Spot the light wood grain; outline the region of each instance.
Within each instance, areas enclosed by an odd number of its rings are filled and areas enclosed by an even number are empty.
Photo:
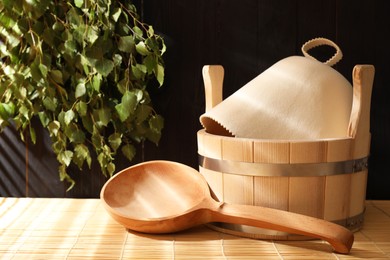
[[[349,136],[353,137],[355,141],[354,143],[353,154],[355,157],[363,157],[369,153],[369,147],[368,147],[370,136],[370,110],[372,90],[375,71],[374,66],[370,65],[358,65],[354,67],[352,75],[353,81],[353,102],[350,121],[348,130]]]
[[[338,254],[331,251],[329,245],[320,240],[300,241],[273,241],[244,238],[214,231],[204,226],[200,226],[183,232],[172,234],[145,234],[127,231],[123,226],[116,222],[108,215],[99,199],[17,198],[0,198],[0,254],[2,259],[103,259],[107,260],[126,259],[234,259],[360,259],[388,259],[390,244],[390,201],[366,201],[366,221],[362,230],[355,233],[355,242],[349,255]]]
[[[221,159],[226,160],[244,162],[253,162],[253,158],[254,154],[253,149],[253,143],[254,142],[249,139],[233,138],[222,138],[222,155]]]
[[[205,97],[206,101],[205,108],[206,112],[218,104],[222,101],[223,97],[222,93],[223,89],[224,68],[219,65],[207,65],[203,67],[202,72],[205,90]]]
[[[324,240],[331,244],[335,251],[341,253],[348,253],[352,246],[354,239],[353,233],[341,226],[321,219],[277,209],[255,206],[223,203],[215,201],[210,195],[207,183],[200,173],[192,168],[182,164],[169,161],[150,161],[129,167],[109,179],[102,189],[101,196],[103,204],[108,212],[118,223],[131,230],[146,233],[168,233],[180,231],[211,222],[221,222],[246,225],[262,228],[308,236]]]
[[[352,145],[353,139],[351,138],[345,138],[343,139],[339,139],[331,140],[327,141],[327,152],[326,156],[327,162],[334,162],[347,161],[352,159]]]
[[[297,142],[293,141],[290,144],[290,163],[312,163],[327,162],[327,142],[325,141],[302,142]]]
[[[250,176],[230,174],[224,174],[223,179],[224,201],[231,203],[237,204],[254,205],[254,197],[253,199],[254,191],[254,177]]]
[[[204,156],[212,158],[222,158],[222,136],[216,136],[207,134],[203,134],[203,133],[199,131],[197,136],[201,135],[202,149],[201,147],[202,153],[200,153]]]
[[[289,186],[289,211],[295,212],[319,218],[323,218],[324,216],[325,177],[290,177]]]
[[[271,177],[265,176],[267,177],[254,177],[254,205],[269,207],[289,211],[289,177]]]
[[[326,177],[326,181],[324,197],[324,219],[331,221],[345,220],[349,217],[355,216],[350,214],[350,206],[351,198],[351,174],[340,174],[342,175],[328,176]],[[344,222],[344,226],[347,224]]]
[[[350,204],[349,202],[350,207],[350,211],[349,212],[350,216],[353,216],[358,214],[362,212],[364,212],[364,203],[366,195],[367,176],[368,174],[367,170],[366,170],[351,175]]]
[[[259,141],[255,140],[254,143],[254,162],[257,163],[289,163],[290,159],[290,143],[288,142],[264,141]]]

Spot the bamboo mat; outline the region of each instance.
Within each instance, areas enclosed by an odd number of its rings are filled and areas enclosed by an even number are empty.
[[[28,198],[0,198],[0,259],[390,259],[390,201],[367,201],[364,226],[362,230],[355,233],[355,242],[350,255],[345,255],[333,253],[330,246],[325,242],[316,240],[310,241],[269,241],[241,238],[217,232],[203,226],[197,227],[180,233],[164,235],[148,235],[128,232],[108,215],[98,199],[58,199]]]

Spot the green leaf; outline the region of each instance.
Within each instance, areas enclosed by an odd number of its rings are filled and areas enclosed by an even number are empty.
[[[65,28],[62,22],[57,21],[53,24],[52,29],[57,32],[62,32]]]
[[[73,143],[79,144],[84,143],[86,137],[85,136],[84,132],[82,130],[76,129],[76,130],[71,132],[69,138],[69,140]]]
[[[135,34],[138,38],[142,38],[143,36],[143,32],[138,26],[134,26],[133,29]]]
[[[43,127],[47,127],[50,122],[50,118],[47,115],[45,111],[40,111],[38,114],[40,121]]]
[[[103,138],[100,134],[98,130],[94,125],[93,127],[93,131],[91,140],[96,149],[101,149],[101,148],[103,145]]]
[[[91,165],[91,158],[89,150],[86,145],[82,144],[79,144],[75,146],[74,150],[74,154],[72,158],[72,161],[81,169],[84,163],[86,160],[89,167],[90,169]]]
[[[75,118],[75,114],[73,110],[68,110],[67,112],[66,110],[64,117],[64,121],[65,125],[69,125],[71,121]]]
[[[49,73],[50,77],[57,83],[59,84],[63,84],[63,75],[61,71],[59,70],[51,70]]]
[[[14,115],[15,111],[15,105],[11,102],[9,103],[0,103],[0,118],[1,118],[5,121],[6,121]]]
[[[96,92],[100,92],[101,80],[102,78],[100,74],[96,75],[95,75],[92,80],[92,84],[93,88]]]
[[[75,6],[79,7],[77,8],[82,8],[84,3],[84,1],[82,0],[74,0]]]
[[[110,177],[112,176],[115,171],[115,164],[111,162],[109,163],[108,164],[106,168],[107,168],[107,171]]]
[[[162,116],[158,115],[151,117],[149,121],[149,125],[151,129],[157,132],[161,132],[164,126],[164,120]]]
[[[86,130],[90,133],[93,133],[93,121],[91,117],[87,116],[83,116],[82,119],[82,124]]]
[[[67,166],[69,166],[69,165],[71,161],[73,156],[73,152],[69,150],[65,150],[65,151],[58,154],[57,158],[59,162]]]
[[[72,39],[70,40],[68,40],[64,43],[65,51],[67,54],[73,54],[72,56],[72,58],[75,53],[76,55],[77,47],[77,43]]]
[[[60,128],[60,122],[56,121],[53,121],[48,124],[47,129],[49,130],[50,136],[57,136],[58,134],[58,132]]]
[[[67,14],[67,17],[70,24],[76,26],[76,27],[84,23],[82,18],[77,12],[75,8],[70,8]]]
[[[134,36],[124,36],[119,38],[118,47],[119,50],[127,53],[131,53],[133,52],[135,47],[135,43],[133,37]]]
[[[116,54],[112,57],[113,59],[115,68],[116,67],[117,67],[121,65],[122,63],[123,57],[121,55],[117,54]]]
[[[75,98],[79,98],[85,95],[86,91],[85,83],[83,82],[79,83],[76,87],[75,94]]]
[[[160,63],[159,65],[158,63],[157,68],[155,71],[155,76],[156,76],[158,83],[159,81],[160,86],[162,86],[164,81],[164,68]]]
[[[114,67],[114,62],[110,60],[104,58],[102,59],[97,61],[96,64],[96,69],[103,77],[107,77],[110,74]]]
[[[137,123],[141,123],[147,119],[150,115],[152,111],[152,107],[151,107],[147,105],[139,105],[136,111],[136,119]]]
[[[47,97],[46,96],[42,102],[45,108],[50,111],[54,112],[56,110],[57,106],[57,100],[54,98],[52,98],[48,96]]]
[[[158,144],[161,137],[161,132],[163,128],[164,124],[164,121],[162,117],[158,115],[154,116],[149,119],[149,128],[146,134],[146,136],[148,139],[149,140],[157,145]]]
[[[112,149],[115,151],[119,148],[122,142],[122,134],[118,133],[114,133],[109,136],[108,140]]]
[[[99,123],[103,124],[101,125],[107,126],[108,124],[111,120],[111,113],[109,108],[102,108],[98,110]]]
[[[117,22],[122,12],[122,9],[120,8],[115,8],[113,11],[112,17],[115,22]]]
[[[144,78],[145,73],[140,69],[140,67],[132,65],[131,67],[132,71],[132,75],[133,74],[135,78],[140,80]]]
[[[87,32],[86,39],[89,43],[93,44],[97,40],[99,36],[99,32],[98,28],[93,27],[95,26],[90,26],[87,28]]]
[[[48,69],[45,65],[41,63],[40,65],[39,63],[39,69],[43,77],[46,77],[48,73]]]
[[[131,162],[134,157],[136,153],[136,150],[134,146],[130,144],[125,144],[127,145],[122,146],[122,149],[121,150],[124,156]]]
[[[61,181],[63,181],[65,180],[70,184],[67,190],[65,191],[67,191],[71,190],[74,186],[75,185],[75,181],[67,174],[66,169],[66,165],[63,164],[59,166],[59,176]]]
[[[36,142],[36,133],[34,128],[30,125],[29,126],[29,131],[31,140],[34,145]]]
[[[21,105],[19,108],[19,114],[24,115],[22,116],[26,119],[30,119],[30,115],[29,117],[31,111],[29,111],[31,110],[24,105]]]
[[[158,63],[157,62],[157,61],[153,55],[149,55],[144,58],[143,63],[144,64],[146,68],[148,73],[149,73],[153,72],[155,68],[156,68]]]
[[[83,117],[87,115],[88,107],[87,103],[83,102],[84,101],[80,101],[76,104],[75,108],[78,113],[81,116],[79,117]]]
[[[126,91],[122,98],[122,102],[119,104],[115,106],[115,108],[118,113],[120,120],[123,122],[134,112],[136,107],[138,103],[137,101],[137,97],[134,92],[128,91]]]
[[[150,53],[147,48],[144,42],[140,41],[142,42],[139,42],[136,46],[136,51],[140,54],[144,56],[146,56],[150,54]]]
[[[38,82],[42,79],[42,75],[39,67],[39,63],[35,62],[31,64],[30,69],[31,75],[34,81]]]
[[[151,37],[154,36],[154,30],[152,26],[150,25],[149,24],[148,33],[149,35],[147,36]]]
[[[48,45],[52,45],[54,44],[55,34],[54,30],[51,28],[46,28],[43,33],[42,37],[45,43],[50,44]]]

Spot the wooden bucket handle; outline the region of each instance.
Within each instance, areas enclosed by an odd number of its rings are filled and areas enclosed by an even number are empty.
[[[206,102],[205,106],[206,112],[210,110],[222,101],[223,95],[223,86],[224,70],[223,66],[219,65],[205,65],[202,70],[205,92],[205,102]]]
[[[354,139],[354,143],[353,154],[356,156],[362,155],[366,155],[369,153],[370,133],[370,116],[371,96],[373,84],[374,79],[375,69],[373,65],[356,65],[353,70],[352,74],[353,84],[353,98],[352,107],[348,130],[348,136]]]

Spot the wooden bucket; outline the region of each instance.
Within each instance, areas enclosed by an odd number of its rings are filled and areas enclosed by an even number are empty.
[[[370,148],[370,109],[371,93],[374,76],[374,67],[370,65],[357,65],[353,70],[353,102],[348,133],[348,137],[343,138],[305,141],[273,140],[267,140],[240,138],[215,135],[208,133],[203,129],[197,133],[199,161],[199,170],[208,182],[211,189],[217,199],[229,203],[255,205],[270,207],[303,214],[331,221],[337,223],[355,231],[361,228],[363,221],[368,169],[368,159]],[[209,227],[227,233],[242,236],[261,239],[294,240],[307,239],[306,237],[245,226],[220,223],[213,223]],[[222,85],[224,73],[222,66],[204,66],[203,72],[206,94],[206,111],[222,101]]]

